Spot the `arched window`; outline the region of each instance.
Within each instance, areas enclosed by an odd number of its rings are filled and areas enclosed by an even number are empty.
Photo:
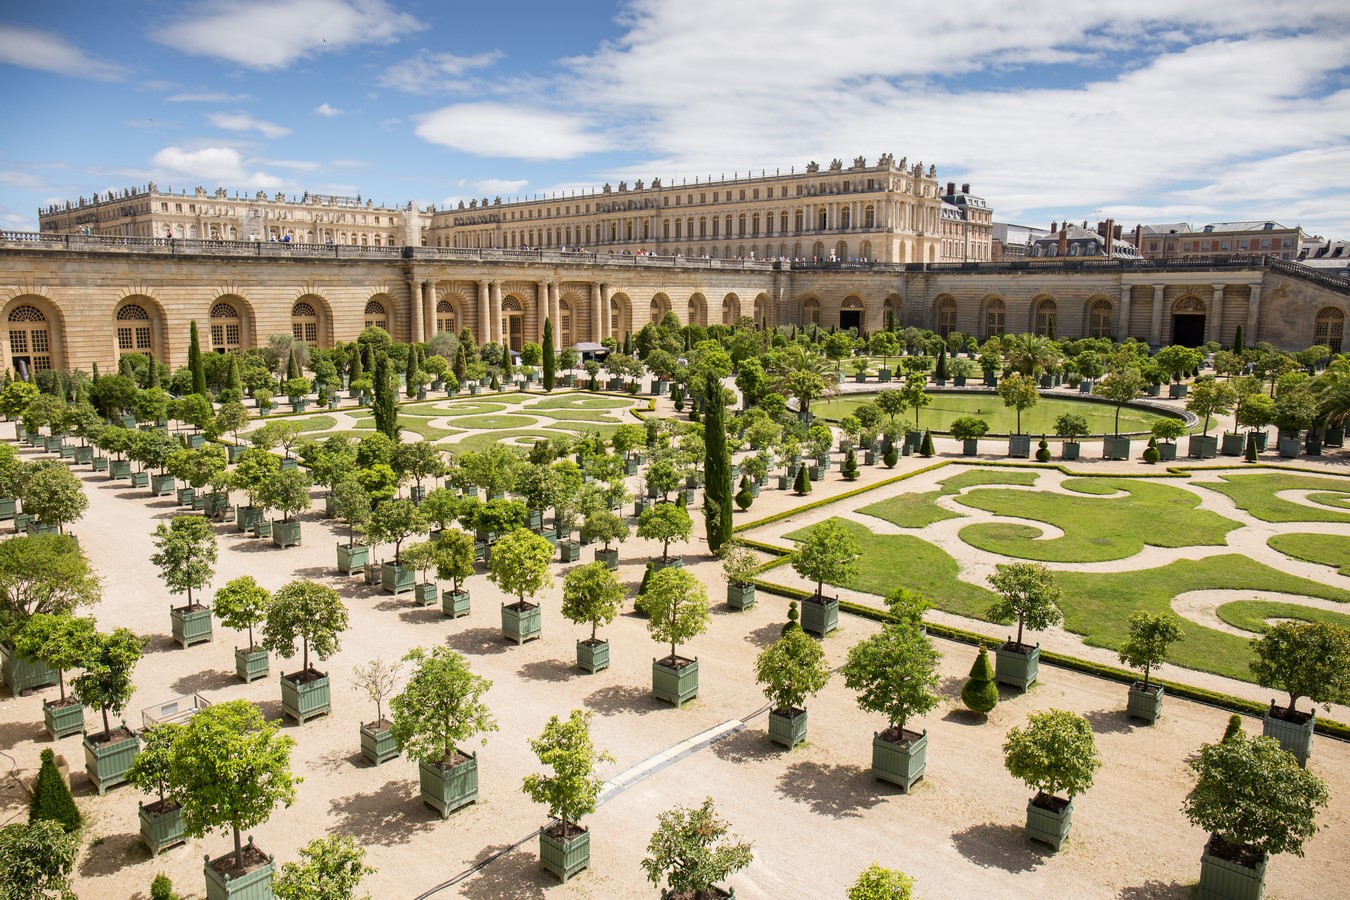
[[[122,306],[116,313],[118,350],[124,352],[145,352],[154,355],[153,331],[150,317],[145,308],[135,303]]]
[[[1110,301],[1102,298],[1093,303],[1090,309],[1089,336],[1094,338],[1113,337],[1113,307]]]
[[[388,331],[388,326],[387,312],[384,305],[380,301],[374,300],[369,300],[366,305],[364,313],[364,327],[378,327]]]
[[[1051,326],[1057,315],[1057,304],[1052,299],[1043,299],[1036,306],[1036,317],[1035,334],[1044,336],[1049,335]]]
[[[299,302],[293,305],[291,313],[292,334],[295,339],[311,346],[318,345],[318,333],[319,319],[312,305],[306,302]]]
[[[951,332],[956,330],[957,307],[955,300],[949,297],[940,301],[938,309],[938,332],[945,339]],[[897,322],[899,317],[897,313]]]
[[[841,211],[840,222],[840,230],[848,230],[851,226],[851,211],[847,206]]]
[[[802,306],[802,316],[803,324],[812,324],[819,325],[821,320],[821,311],[819,302],[813,298],[805,301]]]
[[[875,227],[875,207],[872,205],[867,205],[864,209],[864,227],[869,228]]]
[[[752,231],[753,235],[758,236],[761,230],[761,221],[759,213],[754,213],[752,217]]]
[[[823,208],[818,211],[818,230],[823,231],[827,229],[828,217],[827,211]]]
[[[616,337],[620,335],[622,312],[621,306],[617,300],[611,298],[610,307],[610,327],[609,334]]]
[[[803,210],[799,209],[795,213],[795,231],[800,234],[803,230],[804,222],[804,214]]]
[[[999,299],[990,299],[986,306],[985,326],[986,338],[1004,333],[1005,327],[1005,307],[1003,301]]]
[[[241,349],[241,319],[237,310],[231,303],[221,301],[214,304],[210,311],[210,332],[212,349],[218,353]]]
[[[26,377],[26,370],[46,370],[52,368],[50,326],[44,313],[35,306],[25,304],[15,307],[8,316],[8,328],[10,355],[10,363],[18,370],[21,377]]]
[[[559,343],[561,347],[569,347],[573,344],[571,332],[571,313],[570,306],[566,300],[560,299],[558,307],[559,313],[559,326],[557,337]]]
[[[1340,310],[1333,307],[1327,307],[1318,312],[1315,324],[1314,343],[1329,346],[1333,354],[1341,352],[1344,328],[1345,314]]]
[[[447,299],[440,299],[436,305],[435,332],[441,332],[456,333],[456,322],[454,306]]]

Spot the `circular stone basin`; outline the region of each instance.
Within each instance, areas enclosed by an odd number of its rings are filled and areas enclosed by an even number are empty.
[[[919,428],[947,433],[953,420],[963,416],[972,416],[989,422],[991,436],[1017,432],[1017,411],[1006,407],[996,393],[963,393],[946,391],[927,393],[933,402],[919,412]],[[1061,414],[1070,413],[1082,416],[1087,420],[1089,435],[1115,434],[1115,405],[1111,404],[1057,397],[1042,397],[1037,405],[1021,412],[1021,433],[1031,435],[1053,435],[1055,421]],[[847,394],[828,401],[815,401],[811,406],[812,414],[836,421],[852,413],[858,406],[875,400],[876,392]],[[1120,433],[1147,432],[1155,421],[1169,416],[1151,409],[1126,404],[1120,411]],[[914,410],[910,409],[899,418],[905,428],[914,428]]]

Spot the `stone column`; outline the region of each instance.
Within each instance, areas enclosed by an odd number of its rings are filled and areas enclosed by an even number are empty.
[[[422,298],[425,339],[429,340],[436,332],[436,314],[435,310],[436,304],[434,286],[434,282],[429,279],[422,283]]]
[[[1166,284],[1153,284],[1154,292],[1149,341],[1155,349],[1161,342],[1162,319],[1164,295]]]
[[[421,283],[414,279],[409,279],[410,300],[409,307],[410,341],[414,343],[423,341],[423,312],[421,298]]]
[[[1131,285],[1122,285],[1121,289],[1119,318],[1117,324],[1117,339],[1124,342],[1129,336],[1129,323],[1131,307]]]
[[[601,331],[600,288],[598,283],[591,283],[591,341],[596,343],[600,342],[602,336]]]
[[[548,286],[549,292],[548,296],[550,319],[553,325],[554,333],[554,349],[561,349],[561,339],[560,284],[551,281]]]
[[[490,282],[489,287],[489,322],[488,341],[501,343],[501,307],[500,286],[499,282]]]
[[[551,311],[548,286],[547,281],[538,281],[536,285],[536,315],[537,341],[542,349],[543,342],[544,320],[551,317]]]
[[[600,334],[602,338],[612,336],[610,333],[612,325],[609,286],[605,283],[601,283],[599,287],[600,294],[601,324]]]
[[[485,280],[478,282],[478,318],[475,332],[479,346],[488,341],[489,329],[489,283]]]
[[[1250,296],[1246,324],[1244,331],[1244,343],[1248,346],[1255,344],[1259,339],[1257,334],[1259,325],[1262,283],[1249,284]]]
[[[1205,334],[1206,342],[1217,341],[1221,326],[1223,314],[1225,284],[1212,284],[1213,292],[1213,298],[1210,311],[1206,318],[1206,325]]]

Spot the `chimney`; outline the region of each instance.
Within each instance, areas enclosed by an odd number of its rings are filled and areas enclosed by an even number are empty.
[[[1050,231],[1052,234],[1058,232],[1059,228],[1058,227],[1058,222],[1052,220]]]
[[[1058,254],[1062,257],[1067,255],[1068,249],[1068,245],[1067,222],[1060,229],[1058,237]]]
[[[1134,245],[1141,255],[1143,254],[1142,239],[1142,225],[1137,223],[1134,235]]]
[[[962,183],[961,188],[962,193],[970,194],[970,183]]]
[[[1119,225],[1115,225],[1113,228],[1113,235],[1114,239],[1118,240],[1122,239],[1123,228]]]
[[[947,195],[950,196],[955,194],[955,182],[947,182]]]

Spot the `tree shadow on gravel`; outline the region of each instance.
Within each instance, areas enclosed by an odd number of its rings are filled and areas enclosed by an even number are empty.
[[[410,781],[399,777],[368,793],[356,793],[330,801],[330,810],[339,818],[331,830],[353,837],[358,843],[391,846],[408,843],[414,836],[431,829],[441,821],[439,814],[421,802],[418,795],[409,792]]]
[[[517,674],[525,680],[558,683],[569,681],[575,676],[582,674],[584,670],[580,669],[573,663],[559,659],[547,659],[526,663],[517,670]]]
[[[205,691],[220,690],[240,683],[235,673],[216,670],[205,670],[181,677],[174,681],[170,687],[176,694],[193,694]]]
[[[514,641],[508,642],[500,628],[479,627],[452,633],[445,638],[446,644],[456,651],[466,655],[500,654],[515,646]]]
[[[456,886],[459,897],[489,900],[533,900],[547,896],[548,889],[558,887],[557,879],[542,869],[532,846],[528,843],[494,859],[465,881]],[[475,866],[505,848],[501,845],[485,847],[474,860]]]
[[[657,700],[652,694],[650,689],[631,685],[613,685],[596,690],[583,699],[584,706],[606,716],[624,713],[649,714],[669,705]]]
[[[254,701],[253,704],[267,722],[277,722],[283,725],[294,724],[294,720],[284,715],[282,703],[279,699]]]
[[[315,566],[303,567],[293,570],[294,577],[298,579],[313,580],[317,581],[332,576],[341,576],[342,574],[335,566]],[[357,576],[351,576],[353,579]]]
[[[943,716],[943,721],[951,722],[960,725],[976,727],[987,723],[987,715],[960,708],[954,708]]]
[[[410,608],[404,608],[398,615],[400,621],[409,624],[429,624],[440,621],[446,618],[442,612],[439,603],[434,605],[425,607],[418,604]]]
[[[937,692],[941,697],[952,699],[960,697],[963,688],[965,684],[969,679],[963,676],[946,676],[941,679]]]
[[[148,857],[149,852],[140,841],[138,833],[120,833],[105,836],[90,846],[79,866],[79,874],[83,877],[89,878],[114,875],[127,866],[143,862]]]
[[[1156,880],[1149,880],[1140,885],[1123,888],[1117,896],[1121,900],[1189,900],[1195,895],[1194,885],[1183,885],[1176,882],[1164,882]]]
[[[1082,714],[1090,724],[1094,732],[1098,734],[1115,733],[1129,733],[1134,731],[1135,726],[1134,722],[1123,709],[1099,709]]]
[[[765,647],[779,639],[782,633],[783,623],[768,623],[744,634],[743,641],[758,647]]]
[[[143,655],[170,652],[182,649],[178,643],[174,640],[171,634],[167,634],[160,633],[151,636],[149,640],[143,648]]]
[[[7,751],[21,743],[27,741],[38,742],[46,739],[47,735],[44,725],[39,721],[15,721],[13,722],[0,722],[0,751]]]
[[[1029,839],[1023,826],[986,823],[973,826],[952,835],[953,844],[961,855],[976,865],[998,868],[1011,873],[1029,872],[1038,867],[1052,851],[1034,843]]]
[[[777,792],[795,801],[809,805],[813,813],[834,818],[855,818],[886,800],[887,795],[874,780],[869,769],[847,764],[831,765],[806,760],[789,765],[780,776],[777,785]]]
[[[713,744],[711,749],[718,758],[731,763],[741,763],[779,758],[786,752],[780,747],[772,743],[763,729],[751,726],[743,729]]]

